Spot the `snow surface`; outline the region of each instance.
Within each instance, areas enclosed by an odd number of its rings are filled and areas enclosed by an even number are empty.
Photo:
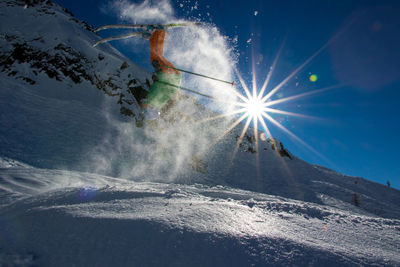
[[[2,191],[13,195],[14,199],[1,208],[0,263],[9,259],[12,254],[19,259],[30,256],[30,265],[51,266],[68,264],[106,266],[111,264],[124,265],[157,265],[180,266],[186,265],[207,266],[282,265],[340,265],[344,266],[359,265],[396,265],[400,263],[399,242],[400,220],[355,214],[351,211],[264,194],[221,186],[209,186],[202,184],[187,185],[143,182],[135,182],[93,174],[68,171],[40,169],[30,167],[12,167],[0,170]]]
[[[196,122],[214,115],[188,95],[177,106],[175,110],[188,115],[179,120],[137,128],[134,117],[139,111],[131,92],[139,87],[148,88],[151,73],[134,64],[108,44],[93,48],[92,44],[100,38],[86,24],[75,19],[59,6],[43,1],[25,7],[25,1],[5,0],[0,5],[0,265],[43,266],[71,265],[86,266],[132,265],[139,266],[224,266],[277,265],[284,266],[315,265],[342,266],[363,265],[367,266],[400,265],[400,191],[357,177],[346,176],[320,166],[311,165],[293,155],[277,140],[271,139],[256,145],[252,129],[248,131],[234,158],[233,153],[242,129],[236,128],[218,140],[233,121],[227,120]],[[131,116],[123,116],[123,108],[131,110]]]

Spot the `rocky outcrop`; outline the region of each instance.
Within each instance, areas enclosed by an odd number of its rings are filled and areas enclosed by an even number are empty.
[[[43,75],[60,82],[70,82],[77,84],[87,82],[107,95],[115,98],[120,107],[121,114],[134,117],[138,112],[138,102],[146,97],[151,81],[140,81],[135,75],[136,66],[132,68],[133,63],[125,61],[122,57],[111,56],[106,52],[92,50],[87,46],[92,41],[86,37],[96,39],[94,31],[87,23],[74,18],[72,13],[66,9],[55,4],[48,0],[8,0],[2,3],[11,12],[16,11],[22,14],[30,14],[37,22],[29,29],[23,26],[16,25],[13,29],[1,26],[0,39],[0,71],[15,79],[24,81],[29,85],[41,86],[39,82],[39,76]],[[65,25],[71,28],[74,35],[70,35],[66,32],[60,31],[51,31],[40,23],[42,17],[46,22],[51,21]]]

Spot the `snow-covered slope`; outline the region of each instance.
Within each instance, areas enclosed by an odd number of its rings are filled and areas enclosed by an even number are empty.
[[[232,162],[232,156],[241,131],[240,126],[234,129],[219,142],[215,142],[230,124],[229,120],[218,120],[200,124],[195,122],[214,115],[192,100],[179,103],[178,108],[190,117],[181,117],[180,122],[168,121],[159,127],[136,128],[133,119],[138,112],[135,98],[148,88],[152,74],[142,69],[126,58],[108,44],[93,48],[93,43],[99,38],[87,24],[76,19],[61,7],[48,1],[38,1],[28,5],[25,1],[8,0],[1,2],[0,25],[1,42],[0,57],[1,79],[0,116],[0,139],[1,155],[39,167],[81,170],[122,177],[135,180],[178,181],[187,183],[200,182],[215,185],[219,184],[311,202],[336,206],[341,203],[358,211],[389,218],[400,218],[400,196],[398,191],[355,177],[348,177],[317,166],[313,166],[290,154],[278,140],[259,141],[259,148],[256,147],[253,131],[248,130]]]
[[[399,265],[400,191],[356,177],[346,176],[320,166],[313,166],[291,154],[277,139],[255,142],[253,130],[247,132],[234,157],[235,148],[242,131],[239,126],[220,139],[232,122],[228,120],[209,120],[214,114],[185,94],[173,112],[176,116],[142,128],[136,128],[135,120],[138,110],[135,98],[147,90],[151,82],[151,73],[137,66],[108,44],[93,48],[92,44],[99,38],[87,24],[76,19],[61,7],[48,1],[28,1],[4,0],[0,5],[0,265],[52,266],[59,265],[136,265],[206,266],[287,265]]]
[[[32,1],[37,3],[28,5],[26,1],[0,1],[0,111],[1,115],[0,142],[2,154],[40,166],[65,166],[70,167],[79,163],[82,159],[80,155],[90,147],[102,140],[107,123],[103,113],[105,96],[109,96],[109,108],[119,109],[123,113],[138,113],[132,93],[147,89],[151,74],[132,63],[109,45],[93,48],[92,44],[99,38],[88,25],[74,18],[59,6],[47,1]]]
[[[93,43],[99,38],[87,24],[76,19],[61,7],[48,1],[37,1],[28,5],[25,1],[8,0],[1,2],[0,25],[1,42],[0,57],[1,77],[0,104],[0,139],[1,155],[39,167],[73,169],[123,177],[135,180],[198,182],[216,185],[220,184],[317,203],[337,206],[339,202],[353,208],[356,203],[355,210],[389,218],[400,218],[400,196],[398,191],[355,177],[348,177],[317,166],[313,166],[290,154],[278,140],[260,141],[256,148],[253,130],[248,130],[232,162],[232,158],[241,129],[235,128],[219,142],[215,142],[230,125],[230,120],[221,120],[199,123],[195,121],[212,116],[212,112],[206,110],[194,100],[182,101],[176,106],[187,115],[178,121],[168,120],[158,127],[136,128],[133,119],[138,112],[135,97],[148,88],[152,74],[137,66],[108,44],[93,48]]]
[[[400,265],[399,245],[400,220],[356,214],[351,210],[346,210],[221,186],[167,184],[163,183],[135,182],[87,173],[40,169],[16,166],[0,170],[2,190],[12,193],[11,204],[1,208],[0,263],[23,262],[27,265],[52,266],[67,265],[90,266],[161,266],[260,266],[271,265],[300,266],[304,265],[351,266],[356,265],[371,266]],[[45,193],[46,188],[52,190]]]

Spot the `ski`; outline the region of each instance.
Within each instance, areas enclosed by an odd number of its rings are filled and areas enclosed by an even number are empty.
[[[164,29],[174,27],[194,26],[198,26],[202,24],[199,22],[182,22],[184,23],[179,23],[159,24],[115,24],[105,25],[97,28],[95,31],[96,32],[103,30],[110,29],[145,29],[149,30]]]
[[[140,32],[134,32],[126,34],[125,34],[101,39],[94,44],[93,43],[93,47],[95,47],[100,44],[108,42],[113,40],[117,40],[130,38],[136,36],[142,36],[142,33]]]

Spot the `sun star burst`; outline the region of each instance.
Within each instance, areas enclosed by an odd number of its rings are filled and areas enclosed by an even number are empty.
[[[221,114],[201,121],[199,122],[204,122],[225,117],[236,116],[238,117],[215,141],[210,144],[210,148],[236,127],[242,123],[243,127],[242,131],[237,141],[232,157],[231,165],[235,157],[248,129],[252,125],[254,131],[255,151],[258,152],[258,137],[259,131],[261,128],[262,141],[272,139],[272,135],[269,126],[273,125],[276,129],[280,130],[286,134],[293,140],[301,144],[327,162],[329,162],[329,160],[284,126],[271,115],[274,114],[312,119],[321,119],[312,116],[281,110],[277,105],[334,89],[344,86],[345,84],[335,85],[278,99],[272,99],[274,95],[311,61],[325,49],[337,36],[336,34],[318,50],[301,64],[276,86],[270,89],[268,87],[272,74],[275,69],[284,45],[285,39],[283,42],[270,68],[266,78],[261,88],[257,87],[256,81],[254,57],[252,67],[252,93],[249,89],[236,67],[233,68],[235,72],[243,90],[241,94],[235,87],[233,91],[238,98],[239,102],[230,103],[235,107],[233,111],[225,114]],[[256,152],[257,166],[258,170],[259,156]]]
[[[232,156],[232,162],[247,131],[251,124],[254,130],[254,136],[256,148],[256,152],[258,149],[258,140],[259,128],[262,128],[264,139],[271,139],[272,135],[269,127],[272,125],[286,134],[292,139],[301,144],[314,153],[325,160],[328,161],[324,156],[319,153],[304,141],[293,133],[274,118],[271,114],[280,114],[285,116],[289,116],[316,119],[320,119],[310,116],[282,110],[275,105],[296,100],[300,98],[334,89],[344,85],[336,85],[283,98],[273,100],[272,98],[275,94],[279,90],[325,48],[332,41],[330,40],[276,86],[267,91],[268,85],[273,72],[276,66],[285,42],[283,42],[275,58],[264,82],[261,88],[257,88],[256,82],[255,67],[253,63],[252,92],[251,92],[237,69],[234,69],[243,89],[243,93],[239,97],[239,102],[234,105],[238,107],[234,113],[241,115],[239,119],[235,121],[235,128],[241,121],[247,120],[243,125],[243,129],[239,138]],[[257,155],[257,166],[258,164],[258,153]]]
[[[235,104],[238,108],[232,113],[240,115],[240,118],[236,120],[231,130],[247,118],[246,124],[244,123],[242,132],[237,142],[232,158],[233,161],[240,145],[241,144],[248,129],[253,124],[256,151],[258,151],[258,142],[259,126],[262,130],[262,134],[269,139],[273,138],[269,126],[273,125],[296,141],[301,144],[322,158],[326,160],[324,156],[319,153],[304,141],[271,116],[271,114],[279,114],[287,116],[299,117],[311,119],[321,119],[314,117],[297,113],[282,110],[275,105],[296,100],[300,98],[334,89],[343,85],[337,85],[324,88],[276,100],[271,99],[282,86],[282,83],[271,89],[265,96],[264,94],[266,90],[273,70],[280,53],[279,52],[272,68],[271,68],[263,85],[260,89],[256,88],[254,69],[253,70],[253,91],[251,94],[248,87],[245,83],[237,69],[235,69],[237,75],[244,91],[244,92],[239,99],[242,101]],[[286,83],[288,79],[286,77],[285,82]],[[274,108],[270,108],[270,106],[275,106]],[[257,156],[257,164],[258,162],[258,154]],[[300,71],[300,68],[295,71]]]

